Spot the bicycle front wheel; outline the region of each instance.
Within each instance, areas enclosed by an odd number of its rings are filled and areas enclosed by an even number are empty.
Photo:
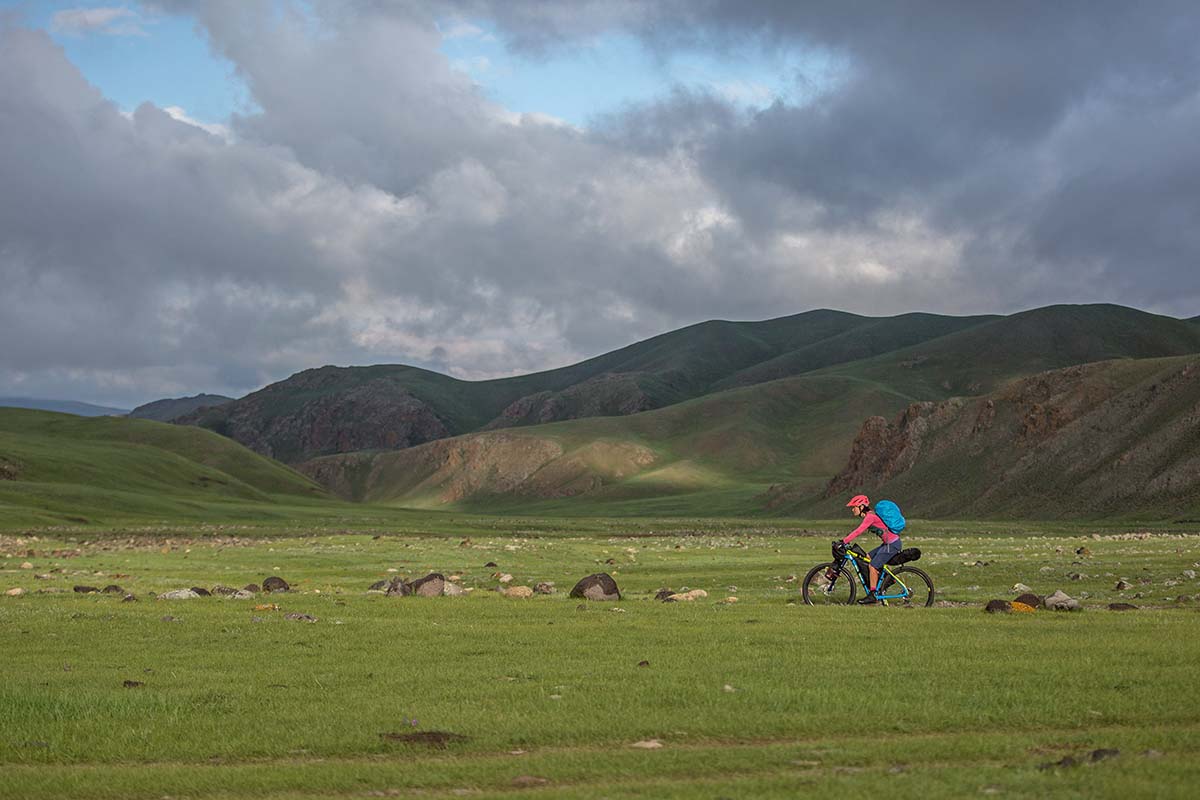
[[[842,605],[854,603],[857,588],[851,575],[840,563],[828,562],[813,567],[805,576],[802,586],[802,596],[807,605]]]
[[[932,606],[935,596],[934,586],[930,577],[920,569],[907,566],[902,566],[893,570],[897,580],[904,585],[907,597],[887,601],[890,606],[915,607],[927,607]],[[894,581],[887,590],[887,594],[895,594],[900,587]]]

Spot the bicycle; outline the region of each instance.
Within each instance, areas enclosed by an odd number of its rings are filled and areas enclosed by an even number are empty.
[[[803,599],[807,605],[837,605],[854,604],[860,583],[865,593],[869,589],[865,578],[870,558],[858,545],[842,549],[842,558],[815,566],[805,576],[802,586]],[[934,585],[929,575],[922,570],[907,564],[920,558],[920,549],[908,548],[895,556],[881,569],[876,599],[883,605],[895,604],[904,607],[928,607],[933,604],[935,595]]]

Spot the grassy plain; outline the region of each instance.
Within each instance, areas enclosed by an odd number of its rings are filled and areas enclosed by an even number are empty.
[[[915,522],[909,538],[951,606],[927,609],[810,608],[797,603],[798,576],[827,554],[828,539],[845,524],[601,519],[566,521],[411,513],[373,536],[320,528],[182,527],[173,530],[0,536],[0,591],[19,585],[30,593],[0,600],[0,797],[176,798],[425,797],[793,797],[808,793],[879,794],[896,797],[1191,797],[1200,775],[1200,671],[1195,670],[1200,623],[1196,595],[1200,536],[1179,526],[1156,527],[1141,538],[1092,526]],[[1018,580],[1045,594],[1061,587],[1088,606],[1081,613],[989,616],[979,610],[986,599],[1008,596]],[[430,571],[457,574],[472,592],[461,598],[391,598],[365,592],[371,582],[397,574],[416,577]],[[296,591],[252,600],[156,601],[156,592],[197,585],[260,583],[269,574],[283,575]],[[565,595],[577,578],[602,569],[613,574],[626,594],[620,603],[582,603]],[[495,594],[497,570],[511,573],[515,584],[555,581],[558,594],[514,601]],[[469,737],[441,749],[386,741],[380,733],[446,731]],[[653,602],[662,586],[704,588],[710,597],[692,604]],[[1075,767],[1038,767],[1105,747],[1121,750],[1116,757]],[[70,593],[71,585],[119,583],[140,599]],[[1111,613],[1103,605],[1118,598],[1143,606],[1137,612]],[[288,620],[289,612],[311,614],[315,624]],[[648,739],[663,745],[650,751],[630,746]],[[1120,576],[1135,585],[1123,593],[1113,588]]]

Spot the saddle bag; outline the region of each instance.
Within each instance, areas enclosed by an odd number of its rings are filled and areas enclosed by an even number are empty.
[[[887,562],[889,566],[898,566],[913,561],[919,560],[921,556],[921,550],[918,548],[904,548]]]

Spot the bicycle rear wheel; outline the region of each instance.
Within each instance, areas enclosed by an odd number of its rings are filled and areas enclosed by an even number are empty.
[[[907,566],[892,569],[897,578],[907,589],[909,596],[902,599],[887,600],[888,606],[913,607],[928,607],[933,604],[935,596],[933,582],[927,574],[918,568]],[[896,594],[900,587],[894,582],[886,589],[886,594]]]
[[[807,605],[844,605],[853,603],[857,588],[852,576],[840,563],[829,562],[815,566],[807,573],[802,584],[802,596]],[[833,580],[829,579],[828,575],[833,575]]]

